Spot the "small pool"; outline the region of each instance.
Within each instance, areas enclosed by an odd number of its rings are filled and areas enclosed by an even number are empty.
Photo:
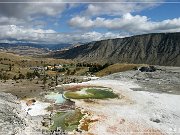
[[[84,115],[84,114],[81,113],[81,110],[77,109],[73,110],[72,110],[65,112],[57,112],[54,116],[53,114],[52,120],[54,121],[52,127],[51,125],[50,130],[54,131],[55,130],[59,127],[60,127],[64,130],[69,131],[73,131],[73,130],[78,128],[78,126],[80,123],[80,121]]]
[[[65,102],[66,100],[63,96],[63,94],[51,92],[51,93],[45,96],[45,98],[49,100],[53,100],[56,104],[61,104]]]
[[[89,87],[87,88],[82,88],[81,90],[77,91],[69,91],[65,92],[64,96],[69,99],[101,99],[114,98],[118,98],[118,95],[113,92],[112,89],[103,87]]]

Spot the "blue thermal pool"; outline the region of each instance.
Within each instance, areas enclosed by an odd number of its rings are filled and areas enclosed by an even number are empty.
[[[46,99],[54,101],[56,104],[60,104],[64,103],[66,99],[63,97],[63,94],[51,92],[50,94],[46,95],[45,96]]]

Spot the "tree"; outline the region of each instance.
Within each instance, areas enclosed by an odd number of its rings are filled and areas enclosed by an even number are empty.
[[[68,69],[66,73],[68,75],[70,75],[70,70]]]
[[[26,78],[29,79],[33,78],[32,77],[32,73],[28,72],[26,74]]]
[[[34,71],[33,73],[29,72],[26,73],[26,78],[29,79],[33,79],[37,76],[39,79],[40,77],[40,75],[38,71]]]
[[[45,74],[43,78],[43,83],[44,87],[43,88],[45,89],[47,81],[47,76]]]
[[[9,78],[9,77],[6,72],[2,74],[2,78],[6,83],[6,80],[10,79]]]
[[[17,81],[16,80],[18,79],[16,75],[14,75],[13,80]]]
[[[38,76],[36,77],[40,78],[40,73],[37,71],[35,71],[33,72],[34,76]]]
[[[24,75],[20,73],[18,79],[25,79],[25,76]]]
[[[76,70],[73,70],[70,74],[70,75],[74,75],[76,72]]]
[[[55,77],[56,83],[56,87],[58,84],[58,78],[57,73]]]
[[[13,70],[12,69],[12,64],[9,64],[9,71]]]

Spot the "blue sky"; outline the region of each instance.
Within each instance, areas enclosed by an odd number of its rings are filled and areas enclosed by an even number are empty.
[[[163,3],[165,4],[162,4],[157,7],[151,9],[145,10],[144,10],[138,14],[148,16],[150,18],[155,21],[161,21],[167,19],[179,18],[180,16],[180,3],[172,3],[174,4],[170,3],[171,4],[167,3]]]
[[[93,41],[111,38],[119,38],[133,35],[150,33],[169,32],[180,32],[180,2],[176,1],[154,0],[138,0],[135,2],[131,0],[114,0],[113,2],[109,0],[101,0],[92,2],[86,3],[82,3],[86,0],[70,0],[72,1],[66,0],[45,0],[41,1],[29,0],[24,1],[22,0],[7,0],[0,4],[0,42],[14,42],[12,43],[20,42],[43,43],[51,44],[68,43],[88,42]],[[78,2],[76,3],[70,3],[72,2]],[[103,2],[101,3],[95,3],[97,2]],[[9,39],[14,39],[10,41]]]

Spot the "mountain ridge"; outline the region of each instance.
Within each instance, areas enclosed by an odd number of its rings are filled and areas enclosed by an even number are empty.
[[[70,59],[83,62],[110,63],[140,63],[158,65],[179,66],[180,66],[180,32],[175,32],[177,33],[154,33],[141,35],[137,35],[130,37],[111,39],[104,40],[92,42],[72,48],[67,50],[61,51],[59,51],[51,53],[51,57],[57,58]]]
[[[59,44],[40,44],[36,43],[38,44],[34,43],[0,43],[0,48],[4,48],[4,49],[16,47],[28,47],[41,49],[54,50],[60,50],[66,48],[68,48],[72,46],[72,44],[61,43]]]

